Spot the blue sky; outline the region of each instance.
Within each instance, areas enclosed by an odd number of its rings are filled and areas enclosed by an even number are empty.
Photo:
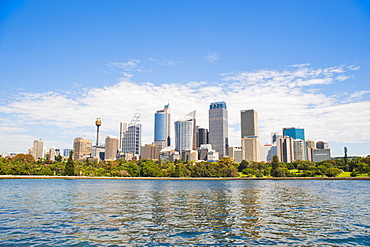
[[[262,143],[270,143],[270,132],[280,131],[284,127],[305,127],[307,139],[328,141],[335,155],[342,155],[344,146],[348,146],[349,154],[358,155],[370,155],[370,1],[161,1],[124,1],[112,0],[100,1],[44,0],[12,1],[2,0],[0,5],[0,134],[3,140],[0,145],[0,154],[9,151],[24,152],[31,147],[33,139],[44,139],[47,147],[71,148],[74,138],[81,135],[93,140],[95,131],[94,120],[99,116],[103,119],[102,135],[118,135],[119,121],[129,122],[137,109],[141,110],[143,129],[143,144],[153,141],[153,113],[170,101],[173,121],[196,109],[198,122],[203,127],[208,127],[208,105],[213,101],[224,100],[228,103],[231,145],[240,145],[239,134],[240,110],[254,108],[259,114],[260,135]]]

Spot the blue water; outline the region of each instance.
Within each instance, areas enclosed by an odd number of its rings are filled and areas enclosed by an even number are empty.
[[[257,245],[344,246],[355,245],[370,246],[370,181],[269,181],[177,180],[113,180],[23,179],[2,179],[0,183],[0,246],[190,246],[232,246]]]

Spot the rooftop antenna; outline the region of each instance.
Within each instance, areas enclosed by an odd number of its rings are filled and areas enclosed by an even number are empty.
[[[100,127],[102,123],[100,118],[97,118],[96,122],[95,123],[97,127],[97,133],[96,142],[96,146],[98,146],[99,136],[99,127]]]

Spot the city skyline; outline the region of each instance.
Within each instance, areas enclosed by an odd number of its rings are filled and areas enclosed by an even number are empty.
[[[370,4],[366,1],[342,1],[337,3],[316,1],[303,2],[291,1],[282,2],[270,1],[155,1],[96,1],[89,3],[78,1],[67,4],[63,1],[3,1],[0,6],[0,35],[1,39],[0,78],[1,89],[0,114],[0,153],[13,152],[27,152],[34,140],[43,139],[45,147],[72,148],[74,139],[80,135],[95,142],[96,128],[93,123],[98,116],[103,120],[99,136],[118,136],[119,122],[130,120],[136,109],[141,110],[142,144],[153,143],[154,112],[167,103],[171,105],[171,117],[176,120],[193,110],[197,109],[197,126],[208,128],[208,106],[210,102],[225,101],[228,106],[229,132],[229,146],[240,146],[240,109],[254,109],[258,112],[260,144],[271,143],[271,132],[281,132],[283,127],[305,128],[306,139],[329,142],[333,157],[343,155],[343,148],[347,146],[349,155],[370,155],[370,54]],[[172,123],[170,133],[175,133]]]

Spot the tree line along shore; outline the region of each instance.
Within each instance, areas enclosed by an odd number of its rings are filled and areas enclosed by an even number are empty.
[[[298,160],[291,163],[287,163],[279,162],[278,157],[274,156],[273,161],[269,164],[262,162],[251,162],[243,161],[240,163],[235,163],[230,157],[225,157],[215,162],[210,162],[204,161],[198,162],[177,160],[173,162],[165,161],[155,161],[143,159],[135,161],[118,160],[105,162],[77,161],[73,161],[72,155],[67,159],[59,159],[55,161],[44,159],[35,160],[32,155],[24,154],[19,154],[12,158],[4,158],[0,157],[0,175],[69,176],[102,177],[122,177],[133,178],[137,177],[156,178],[164,177],[173,178],[275,178],[307,178],[362,177],[370,177],[370,157],[357,157],[351,160],[341,159],[328,160],[321,162],[317,162]]]

